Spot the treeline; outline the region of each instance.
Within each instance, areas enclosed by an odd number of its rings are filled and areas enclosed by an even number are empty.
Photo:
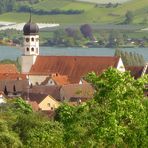
[[[53,9],[48,11],[44,10],[39,10],[31,8],[28,6],[20,6],[17,11],[20,12],[30,12],[30,9],[32,13],[40,15],[53,15],[64,14],[68,15],[75,14],[80,14],[84,12],[84,10],[75,10],[71,9],[67,10]]]
[[[16,0],[0,0],[0,14],[6,12],[10,12],[16,8]]]
[[[115,56],[120,56],[125,66],[144,66],[145,65],[145,61],[142,55],[134,52],[134,53],[131,52],[129,53],[125,51],[119,50],[121,49],[116,49],[115,54]]]
[[[40,15],[51,15],[64,14],[68,15],[75,14],[80,14],[84,12],[84,10],[80,10],[72,9],[67,10],[53,9],[48,11],[44,10],[39,10],[31,8],[29,5],[24,5],[20,4],[21,1],[15,0],[1,0],[0,3],[0,14],[7,12],[15,11],[20,12],[30,12],[30,8],[32,12],[32,13]],[[34,4],[39,2],[39,0],[30,0],[29,2],[30,4]],[[22,0],[22,3],[24,1],[26,0]]]

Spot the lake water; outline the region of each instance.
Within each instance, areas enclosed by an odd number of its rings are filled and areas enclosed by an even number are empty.
[[[75,48],[68,47],[70,48],[66,48],[50,47],[40,47],[40,55],[65,55],[82,56],[113,56],[115,51],[115,49],[111,48],[77,48],[73,47]],[[22,50],[21,48],[5,46],[0,46],[0,60],[5,59],[12,59],[12,60],[16,59],[16,58],[21,56],[22,52]],[[148,62],[148,48],[123,48],[122,50],[129,52],[135,52],[143,55],[144,59]]]

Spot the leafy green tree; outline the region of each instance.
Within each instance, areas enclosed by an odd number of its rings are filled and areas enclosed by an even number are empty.
[[[26,104],[26,100],[25,102],[22,98],[16,98],[12,100],[11,101],[11,109],[17,113],[23,113],[27,114],[32,112],[32,110],[31,106],[27,103]]]
[[[63,133],[64,133],[62,125],[61,123],[51,121],[43,116],[42,114],[34,113],[30,113],[32,114],[24,115],[20,115],[17,120],[16,124],[14,124],[14,131],[18,133],[23,144],[24,145],[27,147],[39,148],[48,147],[63,147]]]
[[[66,147],[142,147],[140,148],[147,147],[148,143],[147,142],[148,136],[146,131],[147,125],[147,118],[146,109],[142,102],[144,98],[144,92],[143,94],[144,85],[148,80],[148,78],[143,78],[136,80],[133,79],[128,72],[122,73],[115,69],[110,68],[98,77],[95,73],[91,73],[86,76],[86,80],[92,84],[96,91],[93,99],[86,103],[79,106],[73,107],[66,105],[61,106],[57,111],[56,120],[63,123],[65,131],[64,136],[65,143]]]
[[[88,80],[92,83],[96,90],[95,99],[95,101],[99,103],[97,104],[100,109],[100,121],[104,121],[100,125],[100,129],[101,127],[103,132],[104,131],[103,135],[105,136],[103,140],[106,144],[118,146],[122,146],[137,147],[145,147],[148,145],[146,129],[147,123],[146,121],[147,117],[145,112],[146,110],[142,103],[142,99],[144,99],[144,91],[143,93],[144,86],[148,81],[148,76],[144,79],[140,79],[136,80],[133,79],[128,72],[122,73],[114,69],[108,69],[107,71],[100,76],[96,76],[93,72],[87,76],[87,80]]]
[[[21,148],[22,146],[22,144],[20,140],[19,139],[18,135],[9,129],[6,121],[4,120],[0,120],[0,147],[3,148],[11,148],[9,147],[14,148]]]

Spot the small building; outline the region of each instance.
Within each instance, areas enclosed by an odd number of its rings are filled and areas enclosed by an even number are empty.
[[[26,100],[30,105],[31,103],[31,107],[32,106],[34,110],[38,110],[36,109],[43,111],[48,111],[52,110],[52,111],[59,107],[60,103],[60,102],[55,99],[51,96],[46,94],[42,94],[35,92],[37,93],[29,93],[29,96],[28,93],[24,93],[22,96],[22,98]]]

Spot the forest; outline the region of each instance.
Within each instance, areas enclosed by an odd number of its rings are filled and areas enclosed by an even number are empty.
[[[99,76],[92,72],[92,73],[87,74],[85,78],[96,90],[93,98],[91,98],[88,102],[81,104],[77,106],[71,106],[64,102],[55,112],[51,117],[47,116],[41,112],[34,112],[28,103],[20,98],[11,99],[7,99],[6,102],[0,105],[0,147],[7,148],[25,148],[29,147],[36,148],[48,148],[55,147],[53,148],[86,147],[90,148],[95,147],[107,148],[105,147],[115,147],[144,148],[148,147],[148,100],[147,96],[144,96],[144,91],[147,91],[145,86],[148,82],[148,76],[142,77],[136,80],[130,76],[129,72],[122,73],[112,68],[110,68]]]

